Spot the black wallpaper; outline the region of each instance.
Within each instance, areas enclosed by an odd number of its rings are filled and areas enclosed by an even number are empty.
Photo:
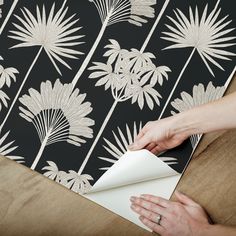
[[[109,146],[105,139],[117,145],[113,132],[120,138],[118,127],[127,138],[126,124],[133,134],[134,123],[138,128],[141,122],[143,127],[147,121],[158,119],[179,75],[194,47],[187,47],[162,50],[174,43],[163,39],[163,32],[170,31],[165,24],[175,26],[167,16],[177,19],[173,10],[179,8],[188,18],[190,5],[194,10],[197,5],[200,17],[207,3],[209,15],[218,1],[196,0],[172,0],[168,5],[145,50],[154,54],[156,58],[151,61],[157,66],[166,66],[172,71],[168,73],[168,81],[164,78],[162,86],[158,83],[153,87],[161,94],[160,105],[155,104],[153,109],[148,108],[146,101],[142,110],[136,102],[131,105],[131,99],[118,103],[98,141],[82,173],[91,175],[94,180],[89,183],[93,184],[105,171],[98,169],[111,166],[112,164],[97,157],[103,157],[116,160],[104,147]],[[40,92],[40,83],[50,80],[53,86],[58,78],[63,84],[71,82],[88,54],[102,26],[97,9],[91,1],[85,0],[69,0],[65,3],[68,8],[66,18],[74,14],[79,20],[72,28],[76,26],[83,27],[72,35],[85,35],[79,40],[85,43],[73,46],[73,49],[85,53],[77,59],[62,58],[69,64],[72,70],[56,61],[62,75],[58,73],[43,49],[32,69],[19,97],[29,93],[30,87]],[[114,101],[110,87],[106,92],[104,86],[95,86],[98,79],[89,78],[93,71],[86,69],[75,86],[82,94],[86,94],[85,102],[90,102],[93,110],[86,116],[95,121],[95,125],[91,127],[93,131],[93,138],[83,138],[87,141],[79,147],[66,142],[59,142],[46,146],[35,170],[45,174],[43,167],[48,166],[47,161],[53,161],[60,171],[68,172],[69,170],[78,171],[95,139]],[[8,37],[13,30],[17,30],[13,23],[21,24],[16,16],[23,17],[22,9],[27,8],[32,14],[36,16],[36,4],[41,12],[44,4],[47,17],[51,8],[55,2],[55,11],[59,11],[64,1],[40,0],[29,1],[25,0],[19,0],[14,11],[0,36],[0,55],[3,59],[0,63],[4,68],[11,67],[16,68],[19,72],[16,76],[16,82],[12,82],[9,88],[5,85],[1,89],[9,96],[8,109],[3,104],[0,114],[0,122],[2,122],[27,72],[39,50],[41,46],[35,46],[10,48],[20,42]],[[161,118],[169,116],[174,109],[170,103],[177,98],[181,98],[181,92],[185,91],[192,95],[194,86],[203,83],[205,89],[211,80],[214,87],[224,86],[235,66],[235,56],[225,56],[232,60],[214,59],[225,69],[223,70],[207,61],[215,76],[211,74],[197,51],[195,51],[175,90]],[[165,1],[159,0],[153,7],[155,14],[154,18],[145,18],[148,22],[141,26],[137,26],[126,21],[108,26],[87,68],[92,66],[94,62],[106,63],[108,58],[104,54],[108,49],[104,47],[110,43],[109,38],[117,41],[122,49],[132,50],[132,48],[140,50],[158,15]],[[32,124],[19,116],[19,106],[23,105],[17,100],[9,116],[0,133],[0,137],[10,130],[6,143],[15,140],[14,145],[19,146],[8,155],[15,155],[24,157],[24,165],[31,167],[41,145],[38,135]],[[169,166],[181,173],[186,165],[193,150],[190,139],[179,147],[160,155],[177,158],[177,163]],[[234,7],[235,3],[231,1],[220,1],[218,6],[222,9],[217,19],[222,19],[225,15],[229,15],[225,22],[232,20],[225,29],[236,28]],[[234,44],[220,49],[233,53],[236,53],[236,42],[233,38],[226,43]],[[3,15],[1,24],[5,18],[13,1],[5,1],[2,10]],[[222,37],[234,37],[236,32],[233,30]]]

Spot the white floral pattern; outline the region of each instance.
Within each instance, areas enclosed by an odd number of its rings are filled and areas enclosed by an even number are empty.
[[[48,166],[43,167],[42,170],[46,170],[47,171],[43,174],[47,177],[52,180],[56,181],[57,183],[61,183],[62,180],[64,175],[67,173],[63,171],[59,171],[57,165],[52,161],[47,161],[48,165]]]
[[[152,6],[156,4],[156,0],[148,0],[150,1],[144,0],[88,0],[91,2],[95,5],[99,13],[102,22],[103,24],[108,17],[108,25],[111,25],[119,22],[126,21],[130,22],[130,23],[138,26],[142,26],[143,23],[147,23],[147,20],[144,18],[151,18],[155,17],[155,13],[153,8]]]
[[[104,86],[106,91],[110,88],[114,101],[114,102],[107,115],[93,143],[80,168],[78,173],[81,174],[89,159],[93,150],[102,134],[118,103],[124,102],[130,100],[132,104],[138,103],[140,109],[143,110],[145,102],[146,102],[149,109],[153,110],[155,105],[160,105],[159,99],[162,98],[155,86],[156,86],[158,82],[162,84],[160,79],[155,79],[157,74],[153,73],[150,77],[145,75],[153,70],[154,65],[152,61],[155,57],[155,55],[149,52],[141,52],[134,49],[129,50],[123,49],[122,50],[117,40],[110,40],[110,45],[104,46],[108,49],[104,56],[107,57],[107,63],[95,62],[93,66],[88,69],[94,71],[90,74],[89,78],[98,80],[95,86]],[[159,76],[165,75],[171,71],[167,66],[161,66]],[[114,62],[111,65],[110,62]]]
[[[0,65],[0,113],[1,111],[3,106],[7,108],[8,106],[8,102],[10,99],[8,95],[3,91],[3,87],[6,85],[9,89],[10,85],[11,87],[12,79],[15,83],[16,81],[16,75],[14,75],[19,73],[19,71],[17,69],[12,67],[4,68],[3,65]],[[5,60],[1,57],[0,55],[0,60]]]
[[[12,67],[6,68],[4,68],[1,64],[0,67],[0,90],[6,83],[7,87],[10,87],[11,85],[11,80],[12,78],[15,83],[16,81],[16,75],[14,75],[19,73],[19,71],[18,70]]]
[[[209,62],[213,64],[222,70],[224,70],[222,66],[215,59],[230,60],[229,56],[236,56],[236,54],[226,50],[225,48],[235,45],[235,41],[233,41],[236,37],[234,36],[228,36],[229,33],[236,29],[228,27],[232,20],[227,20],[228,16],[220,17],[221,8],[217,8],[221,0],[218,0],[213,10],[208,14],[208,5],[206,5],[203,12],[200,17],[199,12],[197,5],[194,11],[190,6],[189,11],[189,16],[187,17],[182,11],[178,9],[174,10],[175,15],[176,19],[172,17],[168,17],[174,26],[168,25],[167,26],[170,31],[168,32],[163,32],[164,36],[162,38],[171,42],[175,44],[172,45],[165,48],[168,49],[181,48],[190,47],[195,48],[199,54],[205,64],[212,75],[214,75],[214,73],[210,67]]]
[[[109,163],[110,163],[110,165],[114,164],[118,160],[119,160],[121,156],[125,154],[127,151],[128,146],[133,143],[139,132],[141,131],[142,127],[142,123],[140,122],[139,126],[135,121],[133,127],[126,125],[125,133],[124,131],[123,133],[120,127],[117,128],[118,132],[112,132],[113,136],[114,142],[109,141],[108,139],[104,138],[105,144],[106,145],[103,145],[104,149],[108,152],[108,157],[103,157],[99,156],[98,158]],[[158,158],[170,165],[177,164],[178,162],[176,158],[170,157],[160,157]],[[98,169],[102,170],[107,170],[111,167],[110,166],[108,167],[104,167]]]
[[[172,71],[166,66],[156,67],[151,60],[156,58],[152,53],[148,52],[141,53],[141,52],[135,49],[131,49],[130,51],[121,48],[119,44],[116,40],[112,39],[109,44],[104,48],[108,48],[107,52],[103,55],[107,58],[107,63],[95,62],[93,66],[88,69],[95,71],[88,77],[94,79],[98,79],[96,86],[104,86],[106,91],[110,88],[114,99],[119,102],[123,102],[131,99],[133,105],[136,101],[141,109],[143,109],[145,101],[151,110],[153,110],[155,104],[160,105],[159,99],[162,98],[158,91],[155,88],[156,84],[163,85],[163,78],[169,79],[167,73]]]
[[[166,25],[169,31],[163,32],[164,36],[160,38],[173,43],[164,49],[171,49],[192,48],[192,51],[182,69],[172,89],[159,117],[159,119],[162,117],[184,73],[196,51],[197,51],[200,57],[210,73],[215,76],[214,72],[210,66],[210,63],[223,70],[224,69],[217,60],[230,61],[232,56],[236,56],[236,54],[226,49],[235,45],[236,45],[235,39],[236,39],[235,35],[229,35],[236,29],[229,27],[231,20],[227,20],[228,16],[222,17],[220,16],[221,8],[219,8],[220,0],[218,0],[213,9],[208,13],[208,3],[205,7],[202,14],[200,16],[199,13],[198,6],[196,6],[195,11],[189,6],[189,16],[187,16],[179,9],[174,10],[175,18],[168,16],[171,23]]]
[[[199,84],[194,86],[192,90],[192,95],[184,91],[180,94],[181,98],[177,98],[172,102],[171,103],[172,107],[179,112],[182,112],[190,109],[196,106],[202,105],[218,99],[222,97],[225,91],[225,87],[223,86],[219,86],[215,87],[212,82],[209,82],[205,89],[204,84]],[[172,115],[175,115],[176,113],[175,111],[171,111]]]
[[[93,181],[93,177],[87,174],[80,175],[76,172],[72,170],[70,170],[67,172],[63,171],[59,171],[59,170],[56,164],[52,161],[47,161],[48,165],[48,166],[43,167],[42,170],[46,170],[47,171],[43,174],[47,177],[55,181],[77,193],[82,194],[86,193],[90,190],[92,186],[89,181]]]
[[[70,17],[66,18],[66,15],[68,11],[68,7],[64,7],[66,2],[65,0],[59,11],[55,12],[55,4],[54,2],[47,17],[45,6],[42,7],[42,11],[41,12],[39,6],[36,7],[36,17],[26,8],[22,8],[22,13],[23,17],[16,15],[17,20],[18,19],[19,23],[14,23],[16,30],[11,30],[9,37],[22,42],[12,47],[12,48],[16,48],[38,46],[42,47],[45,51],[55,67],[60,74],[61,74],[60,70],[56,64],[56,61],[71,69],[71,68],[68,64],[62,57],[66,58],[77,59],[76,55],[81,55],[82,52],[75,50],[71,48],[84,42],[78,41],[85,35],[75,35],[73,34],[78,33],[81,27],[77,26],[78,19],[75,19],[75,14]]]
[[[15,161],[19,163],[24,163],[24,158],[20,156],[14,155],[12,155],[12,151],[13,152],[19,147],[17,146],[11,146],[13,145],[15,141],[13,141],[6,143],[5,142],[8,137],[10,133],[10,131],[8,131],[8,132],[3,135],[4,136],[0,136],[0,155],[5,156],[5,157]],[[0,134],[1,135],[1,131]]]
[[[225,79],[221,70],[225,69],[225,75],[229,74],[234,63],[230,62],[235,57],[235,22],[230,20],[230,16],[226,15],[228,10],[220,0],[215,0],[205,6],[198,2],[195,10],[192,5],[187,11],[183,6],[187,1],[175,4],[184,8],[172,11],[173,4],[167,9],[170,0],[159,1],[153,0],[88,0],[78,4],[74,1],[63,0],[50,2],[44,0],[39,3],[12,0],[12,6],[5,19],[0,27],[0,34],[4,47],[1,54],[5,56],[8,52],[9,44],[11,48],[8,59],[15,61],[11,65],[19,64],[20,76],[14,67],[5,67],[6,63],[0,63],[0,100],[1,120],[0,131],[4,134],[0,139],[0,151],[12,159],[23,162],[23,158],[11,155],[17,150],[14,142],[8,142],[9,133],[5,132],[15,126],[15,120],[19,122],[10,133],[20,137],[32,138],[34,143],[39,136],[40,146],[36,143],[28,150],[23,139],[12,138],[23,144],[20,154],[24,152],[26,165],[32,164],[31,169],[40,169],[44,159],[47,163],[42,169],[45,176],[78,193],[86,193],[101,173],[98,169],[106,170],[125,153],[128,145],[132,143],[143,125],[133,121],[157,119],[162,102],[166,103],[161,112],[160,119],[167,105],[172,105],[172,114],[207,100],[209,96],[216,97],[224,95],[220,87],[214,87],[209,81],[213,79],[210,73],[216,77],[214,83],[222,86]],[[195,83],[190,81],[178,82],[192,59],[202,62],[192,70],[199,72],[199,78],[193,75],[193,79],[203,84],[194,86],[193,93],[189,94],[189,86]],[[177,165],[176,170],[183,167],[181,163],[190,157],[182,150],[176,149],[184,157],[179,164],[177,158],[162,155],[158,157],[169,165]],[[180,65],[189,48],[193,50],[182,70]],[[178,91],[187,90],[181,94],[180,98],[173,100],[179,82]],[[191,137],[193,148],[201,136],[197,135]],[[182,50],[181,54],[177,56],[179,63],[172,61],[172,55]],[[29,65],[20,62],[23,57],[27,60],[33,58]],[[22,127],[27,128],[27,135],[19,133]],[[94,162],[88,163],[89,158],[95,158],[95,162],[101,164],[93,166]],[[13,113],[19,111],[14,105],[19,105],[21,118]],[[91,16],[97,17],[97,23],[89,22]],[[55,151],[52,162],[48,154]],[[166,8],[169,14],[168,19],[164,19]],[[127,119],[119,119],[119,115],[125,116],[127,111]],[[4,109],[10,104],[6,117]],[[93,101],[94,108],[86,100]],[[33,161],[32,153],[38,153]],[[79,78],[86,80],[77,84]],[[178,79],[174,76],[181,70]],[[65,165],[74,167],[65,170]],[[109,39],[101,58],[107,39]],[[9,31],[2,34],[4,28]],[[175,82],[173,89],[169,86]],[[61,78],[56,80],[55,74]],[[201,65],[204,70],[198,70]],[[38,137],[33,137],[37,131]],[[90,170],[86,174],[83,170]],[[189,146],[187,152],[192,150]],[[167,51],[160,51],[161,48]],[[48,66],[43,66],[48,62]],[[96,127],[92,127],[96,122]]]
[[[90,127],[94,125],[94,121],[86,116],[92,111],[91,103],[85,102],[86,94],[79,94],[79,89],[73,90],[72,84],[63,84],[58,80],[57,79],[53,87],[51,81],[41,82],[40,92],[34,89],[29,89],[29,95],[24,95],[19,99],[23,106],[23,107],[19,106],[20,112],[20,116],[24,118],[28,122],[32,123],[37,131],[41,143],[41,147],[32,167],[34,169],[45,147],[54,143],[61,142],[65,142],[78,146],[80,146],[87,141],[83,138],[93,138],[93,131]]]
[[[59,10],[55,12],[55,2],[52,6],[47,16],[45,6],[42,6],[42,12],[37,4],[36,11],[35,15],[26,8],[21,9],[22,15],[24,16],[14,16],[18,19],[19,23],[13,23],[15,30],[11,30],[10,33],[11,33],[8,37],[21,42],[11,48],[33,47],[38,45],[39,49],[20,86],[8,111],[8,112],[0,126],[0,129],[3,128],[8,118],[11,113],[14,106],[17,101],[24,86],[30,74],[42,52],[44,50],[48,56],[57,71],[61,76],[61,72],[56,62],[58,62],[71,69],[70,65],[62,58],[71,59],[77,59],[77,56],[83,54],[83,53],[72,48],[83,43],[79,40],[84,36],[82,35],[76,34],[80,31],[81,27],[77,26],[78,21],[79,20],[75,18],[75,14],[67,18],[68,7],[65,6],[67,0],[64,0],[63,4]]]
[[[91,49],[87,55],[83,63],[73,79],[72,83],[75,86],[80,78],[84,71],[88,66],[108,26],[122,22],[128,22],[137,26],[142,26],[143,24],[148,22],[146,18],[155,18],[155,11],[152,6],[156,4],[156,0],[99,0],[88,0],[94,4],[99,14],[102,24],[102,26],[98,35]]]
[[[184,91],[180,94],[181,98],[177,98],[173,101],[171,103],[172,107],[179,112],[182,112],[190,109],[194,107],[202,105],[213,101],[218,99],[222,97],[226,89],[224,86],[220,87],[221,86],[215,87],[212,82],[209,82],[205,89],[204,85],[200,83],[200,84],[194,86],[192,91],[192,95]],[[201,136],[201,134],[191,135],[190,140],[193,148],[194,148],[198,142]],[[176,114],[176,111],[171,111],[171,114],[174,115]]]

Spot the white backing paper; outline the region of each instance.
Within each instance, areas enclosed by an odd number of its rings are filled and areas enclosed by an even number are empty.
[[[151,194],[160,196],[169,199],[181,176],[175,171],[153,154],[146,150],[142,150],[138,151],[132,152],[129,151],[122,156],[94,185],[90,192],[84,195],[87,198],[138,225],[148,230],[150,230],[142,224],[135,213],[130,208],[131,204],[129,200],[131,196],[139,196],[142,194]]]

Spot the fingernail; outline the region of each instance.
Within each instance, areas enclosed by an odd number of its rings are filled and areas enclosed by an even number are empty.
[[[135,197],[133,195],[131,198],[130,196],[130,201],[133,202],[135,201]]]
[[[145,199],[147,197],[145,196],[147,195],[144,194],[140,195],[140,197],[141,198]]]
[[[133,210],[135,210],[135,208],[134,204],[131,204],[130,208]]]
[[[133,198],[132,196],[129,200],[132,202],[135,200],[134,196]]]

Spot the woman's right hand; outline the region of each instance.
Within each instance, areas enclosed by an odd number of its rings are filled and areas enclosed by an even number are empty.
[[[181,144],[184,140],[188,138],[189,136],[185,130],[181,128],[181,124],[176,120],[177,115],[160,120],[148,122],[143,128],[138,135],[135,140],[133,144],[132,144],[127,148],[131,151],[139,150],[144,148],[155,154],[158,154],[164,151],[175,147]]]

